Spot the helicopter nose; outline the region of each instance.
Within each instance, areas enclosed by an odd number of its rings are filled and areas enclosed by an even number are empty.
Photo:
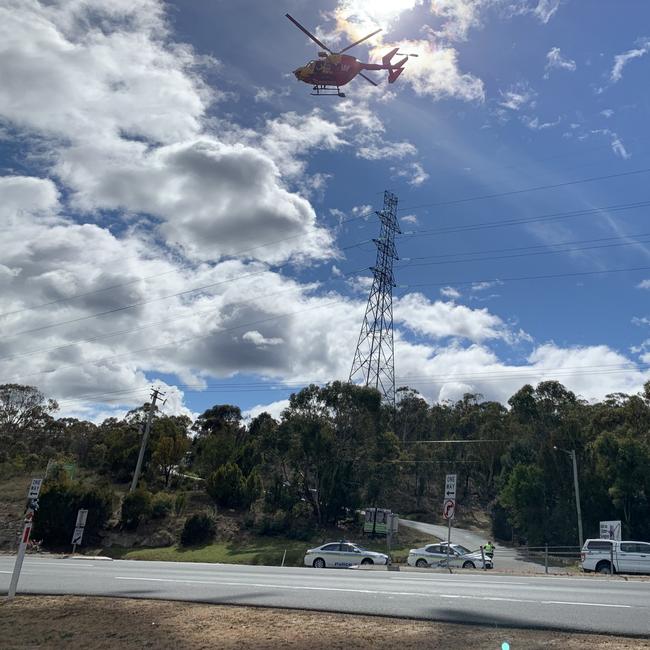
[[[301,78],[301,74],[303,69],[301,66],[293,71],[293,73],[298,80],[302,79]]]

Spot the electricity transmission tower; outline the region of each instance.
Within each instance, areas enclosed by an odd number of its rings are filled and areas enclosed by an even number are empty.
[[[395,406],[395,385],[392,292],[395,285],[393,271],[393,261],[399,259],[395,247],[395,235],[401,233],[397,220],[397,196],[385,190],[383,209],[377,213],[381,222],[380,237],[373,240],[377,248],[376,264],[373,268],[373,280],[350,374],[349,382],[358,382],[378,389],[387,403]]]

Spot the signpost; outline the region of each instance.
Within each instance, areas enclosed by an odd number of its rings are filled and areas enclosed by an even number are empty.
[[[88,509],[81,509],[78,511],[77,518],[75,528],[72,538],[71,543],[73,546],[72,554],[76,553],[76,547],[82,543],[83,535],[88,513]]]
[[[615,521],[601,521],[599,529],[600,531],[599,535],[601,539],[607,539],[621,541],[621,520]]]
[[[18,552],[9,588],[8,597],[10,599],[14,598],[16,593],[18,583],[27,545],[31,532],[33,521],[34,513],[38,508],[38,498],[43,480],[42,478],[33,478],[28,493],[28,503],[24,519],[24,525],[19,545]]]
[[[455,514],[457,474],[446,474],[445,487],[443,506],[443,516],[448,522],[447,558],[447,567],[451,573],[450,560],[451,521]]]

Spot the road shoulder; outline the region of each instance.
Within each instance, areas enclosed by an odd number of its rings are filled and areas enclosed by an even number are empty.
[[[403,619],[303,611],[121,598],[23,596],[0,604],[0,633],[4,649],[89,647],[100,649],[149,647],[165,650],[182,648],[265,649],[290,647],[316,649],[385,648],[405,650],[427,647],[443,649],[471,648],[500,649],[505,640],[511,648],[581,650],[650,649],[650,641],[610,636],[449,624]]]

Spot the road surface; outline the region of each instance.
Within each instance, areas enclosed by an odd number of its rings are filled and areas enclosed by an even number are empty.
[[[500,569],[531,573],[545,573],[544,564],[527,558],[515,549],[494,543],[495,547],[494,562],[495,569]],[[460,544],[473,551],[478,549],[489,540],[480,534],[451,526],[451,542]],[[424,533],[429,534],[446,541],[447,537],[447,526],[424,523],[403,519],[399,519],[399,525],[409,527]],[[549,567],[549,573],[557,573],[564,572],[563,569]]]
[[[28,556],[24,562],[18,593],[67,594],[147,598],[308,609],[325,611],[410,617],[440,621],[471,623],[494,626],[556,629],[639,636],[650,634],[650,582],[624,580],[617,578],[575,578],[544,576],[506,576],[489,573],[441,574],[429,572],[400,572],[247,566],[215,564],[129,561],[107,561],[39,558]],[[0,593],[7,593],[14,560],[13,556],[1,556],[0,561]]]

